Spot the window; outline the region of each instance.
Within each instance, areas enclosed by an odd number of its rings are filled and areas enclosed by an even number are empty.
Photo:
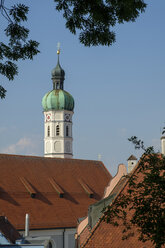
[[[69,136],[69,128],[70,127],[66,126],[66,136]]]
[[[60,128],[58,124],[56,127],[56,136],[59,136],[60,132]]]
[[[50,126],[48,126],[47,133],[48,138],[50,135]]]
[[[52,248],[52,244],[53,243],[49,242],[49,248]]]

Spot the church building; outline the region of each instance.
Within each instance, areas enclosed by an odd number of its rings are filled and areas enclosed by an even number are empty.
[[[101,161],[97,161],[73,159],[73,155],[72,144],[73,140],[72,135],[72,119],[74,108],[74,100],[72,96],[64,90],[64,85],[65,73],[60,64],[59,59],[60,49],[57,53],[58,58],[56,67],[52,71],[53,89],[44,95],[42,100],[42,104],[44,116],[44,157],[0,154],[0,216],[6,216],[8,219],[20,233],[24,235],[25,225],[25,217],[27,213],[30,219],[29,224],[30,231],[28,240],[32,239],[32,243],[43,238],[52,240],[52,248],[72,248],[76,245],[74,236],[76,232],[76,228],[79,218],[86,216],[89,205],[93,204],[103,198],[105,188],[111,180],[112,176]]]

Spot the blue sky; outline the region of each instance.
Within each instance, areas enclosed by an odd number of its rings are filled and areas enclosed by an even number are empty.
[[[56,12],[53,0],[39,0],[31,1],[19,1],[30,6],[27,25],[30,30],[30,38],[40,42],[40,54],[31,61],[22,61],[18,62],[19,74],[12,83],[3,78],[0,79],[7,90],[7,98],[0,102],[0,114],[1,118],[0,129],[0,153],[8,153],[43,156],[43,130],[44,126],[41,100],[45,93],[52,89],[51,71],[56,65],[57,57],[56,53],[57,43],[61,43],[60,63],[66,74],[64,88],[72,94],[75,100],[75,108],[73,122],[73,142],[74,158],[79,158],[97,160],[98,154],[102,155],[102,160],[111,173],[115,174],[119,163],[127,163],[127,159],[132,153],[136,156],[140,157],[140,153],[126,140],[134,134],[145,141],[146,146],[153,145],[160,151],[160,139],[161,129],[165,124],[165,85],[164,81],[165,77],[165,17],[164,13],[165,5],[165,0],[156,0],[147,1],[148,5],[145,13],[141,14],[135,23],[127,23],[115,26],[116,38],[116,43],[110,47],[94,47],[88,48],[79,43],[78,36],[73,36],[65,27],[65,23],[61,13]],[[9,4],[14,2],[8,0]],[[1,17],[0,21],[4,23]]]

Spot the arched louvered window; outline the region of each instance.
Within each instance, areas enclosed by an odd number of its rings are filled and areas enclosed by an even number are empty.
[[[50,126],[48,126],[47,131],[47,135],[49,138],[50,134]]]
[[[60,132],[60,128],[58,124],[56,127],[56,136],[59,136]]]
[[[66,126],[66,136],[69,136],[69,128],[70,127]]]
[[[51,242],[49,242],[49,248],[52,248],[53,247]]]

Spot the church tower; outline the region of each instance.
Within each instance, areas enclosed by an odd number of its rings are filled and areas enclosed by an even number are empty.
[[[59,61],[60,49],[58,49],[57,54],[58,58],[56,67],[52,71],[53,90],[45,94],[42,100],[42,104],[44,116],[44,155],[45,157],[68,158],[72,158],[73,154],[72,149],[72,140],[73,142],[72,133],[72,119],[74,107],[74,99],[69,93],[64,90],[64,86],[65,72],[61,67]]]

